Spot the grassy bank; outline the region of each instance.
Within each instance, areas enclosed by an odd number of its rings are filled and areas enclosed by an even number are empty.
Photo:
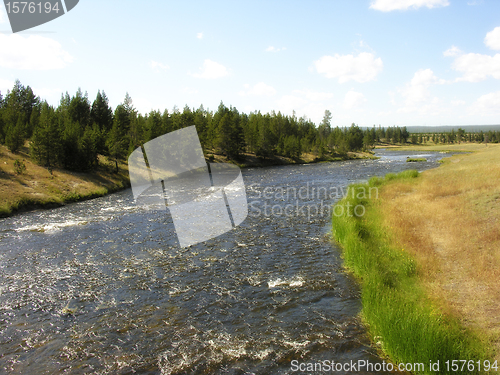
[[[128,172],[124,164],[119,165],[119,172],[115,173],[114,163],[102,157],[97,170],[90,173],[79,173],[56,169],[50,171],[32,162],[26,147],[16,154],[11,153],[5,146],[0,146],[0,217],[5,217],[14,213],[39,208],[48,208],[57,207],[68,203],[102,196],[129,186]]]
[[[422,265],[421,281],[432,298],[439,301],[445,310],[460,318],[462,324],[477,331],[489,341],[496,354],[495,359],[500,360],[500,266],[500,145],[481,145],[473,153],[455,155],[444,160],[443,166],[425,172],[413,183],[403,182],[387,185],[381,196],[381,214],[385,219],[385,225],[390,227],[400,245],[409,251]]]
[[[388,146],[382,145],[376,146],[377,149],[383,148],[398,151],[427,151],[450,152],[476,152],[485,150],[489,147],[496,147],[496,144],[490,144],[486,145],[483,143],[467,143],[463,142],[459,144],[429,144],[413,145],[409,144],[405,145],[392,145]]]
[[[368,328],[370,335],[381,351],[396,363],[423,363],[423,369],[415,373],[437,373],[429,370],[429,363],[440,362],[440,373],[473,373],[474,371],[451,371],[451,360],[491,360],[492,353],[486,348],[488,340],[475,329],[464,325],[459,316],[428,291],[424,276],[428,274],[427,265],[399,240],[399,232],[389,225],[383,208],[386,187],[403,184],[407,186],[406,193],[408,195],[421,178],[416,171],[406,171],[397,175],[389,174],[384,178],[371,178],[368,184],[351,185],[350,192],[334,209],[333,222],[333,235],[342,248],[346,267],[357,277],[361,285],[362,295],[362,317]],[[445,361],[450,361],[450,368],[447,372]]]

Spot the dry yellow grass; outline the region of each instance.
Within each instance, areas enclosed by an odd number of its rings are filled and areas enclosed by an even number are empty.
[[[496,345],[497,360],[500,360],[500,145],[484,145],[465,144],[442,148],[449,150],[460,148],[474,153],[456,155],[446,160],[441,167],[423,172],[421,177],[412,182],[396,182],[385,187],[380,196],[385,224],[392,229],[401,246],[417,258],[423,280],[431,295],[450,313],[456,315],[468,326],[475,328]]]
[[[44,206],[59,205],[69,201],[73,201],[101,195],[128,185],[128,173],[125,165],[121,164],[119,174],[114,173],[114,163],[108,163],[105,159],[101,159],[99,168],[93,173],[79,173],[60,170],[55,168],[51,174],[47,169],[37,165],[30,160],[26,146],[17,154],[12,153],[4,146],[0,146],[0,215],[4,216],[18,209],[29,209],[38,206]],[[26,169],[21,175],[16,173],[14,163],[16,159],[25,163]]]
[[[396,150],[426,151],[443,151],[466,152],[474,152],[484,150],[488,147],[495,147],[497,144],[488,144],[488,145],[476,143],[469,143],[463,142],[459,144],[435,144],[430,142],[419,145],[413,145],[401,146],[397,145],[385,146],[377,146],[377,148],[388,148]]]

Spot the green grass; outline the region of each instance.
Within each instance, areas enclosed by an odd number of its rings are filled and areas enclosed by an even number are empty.
[[[428,159],[422,158],[410,158],[408,157],[406,161],[407,162],[426,162],[427,160]]]
[[[0,205],[0,218],[10,216],[14,212],[22,209],[26,207],[42,207],[40,208],[56,207],[62,205],[64,202],[60,199],[56,197],[45,198],[41,199],[35,199],[23,196],[18,198],[7,204]]]
[[[486,346],[474,332],[461,326],[457,318],[443,314],[439,306],[428,298],[424,289],[419,282],[419,268],[415,261],[404,249],[396,248],[389,229],[384,227],[380,213],[377,208],[378,200],[372,195],[371,199],[365,194],[348,194],[337,206],[332,217],[332,232],[335,239],[342,246],[345,265],[357,278],[361,286],[362,310],[361,315],[374,342],[378,343],[379,349],[395,363],[423,363],[425,367],[424,374],[437,373],[429,371],[429,361],[441,363],[441,373],[446,374],[444,362],[448,360],[481,360],[489,358]],[[418,171],[405,171],[398,174],[388,174],[384,178],[372,177],[367,184],[356,184],[349,187],[355,191],[377,188],[396,180],[410,180],[418,177]],[[366,207],[364,216],[355,216],[353,208],[359,205]],[[340,217],[335,215],[344,212]]]

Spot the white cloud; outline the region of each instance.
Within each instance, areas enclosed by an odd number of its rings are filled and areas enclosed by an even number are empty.
[[[59,42],[49,38],[37,35],[31,35],[26,38],[17,34],[9,34],[11,35],[0,34],[0,66],[5,68],[29,70],[42,70],[59,69],[63,68],[74,60],[72,56],[64,50]]]
[[[350,109],[362,107],[363,104],[367,101],[364,95],[351,89],[345,96],[344,102],[343,103],[343,107],[346,109]]]
[[[493,93],[486,94],[477,99],[471,106],[468,110],[473,114],[478,114],[484,116],[495,114],[500,114],[500,91],[492,92]]]
[[[269,46],[266,50],[268,52],[278,52],[286,50],[286,47],[278,48],[277,48],[273,46]]]
[[[385,12],[396,10],[400,10],[417,9],[421,7],[426,7],[430,9],[437,7],[442,7],[447,6],[450,4],[448,0],[376,0],[371,2],[370,8],[372,9],[379,10]]]
[[[167,65],[153,60],[152,62],[151,60],[151,67],[155,70],[167,70],[171,68]]]
[[[454,46],[452,46],[447,50],[443,52],[443,55],[447,57],[455,57],[463,53],[458,47]]]
[[[493,56],[472,53],[468,53],[457,57],[452,65],[453,69],[464,74],[455,81],[480,82],[491,76],[496,79],[500,79],[500,53]]]
[[[500,27],[496,27],[491,31],[487,33],[485,38],[484,41],[485,45],[494,50],[500,50]]]
[[[276,90],[271,86],[264,83],[265,82],[260,82],[258,83],[252,87],[251,88],[249,84],[244,85],[245,90],[240,92],[239,94],[243,96],[249,95],[260,96],[271,96],[276,94]]]
[[[375,56],[371,53],[363,52],[356,57],[352,55],[346,55],[324,56],[313,63],[317,72],[328,78],[338,78],[339,83],[343,83],[352,80],[359,82],[366,82],[372,80],[382,71],[383,65],[382,60],[379,58],[375,59]]]
[[[465,54],[453,45],[451,48],[444,52],[444,56],[456,57],[451,67],[457,71],[463,73],[462,77],[457,78],[456,81],[479,82],[484,80],[491,76],[496,79],[500,79],[500,54],[496,54],[493,56],[475,53],[469,53]],[[500,50],[500,27],[496,27],[491,31],[486,34],[484,41],[485,45],[494,50]]]
[[[215,79],[223,77],[229,74],[226,67],[218,63],[208,59],[206,59],[203,64],[203,68],[201,69],[201,73],[192,74],[192,76],[196,78],[211,79]]]
[[[196,37],[199,39],[203,39],[203,32],[198,32],[200,33],[197,33]]]
[[[399,109],[400,112],[410,112],[423,109],[436,104],[439,102],[438,98],[431,98],[430,96],[429,87],[434,84],[443,84],[447,82],[445,80],[439,79],[435,76],[431,69],[419,69],[414,75],[409,84],[399,91],[405,99],[405,106]]]
[[[410,82],[411,86],[421,86],[419,85],[429,86],[432,84],[442,84],[446,83],[445,80],[439,79],[435,76],[431,69],[419,69],[414,75],[414,76]]]

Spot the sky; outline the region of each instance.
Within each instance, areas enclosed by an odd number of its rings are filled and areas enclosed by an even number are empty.
[[[188,107],[216,110],[220,102],[246,113],[278,111],[288,115],[305,116],[318,124],[327,109],[332,113],[332,126],[347,126],[354,122],[360,126],[467,125],[500,124],[500,0],[321,0],[299,1],[288,0],[175,1],[81,0],[73,10],[50,22],[13,35],[4,6],[0,10],[0,91],[4,96],[18,79],[51,105],[58,106],[62,92],[74,95],[79,87],[93,102],[98,90],[104,90],[114,110],[128,92],[136,109],[143,115],[149,111]]]

